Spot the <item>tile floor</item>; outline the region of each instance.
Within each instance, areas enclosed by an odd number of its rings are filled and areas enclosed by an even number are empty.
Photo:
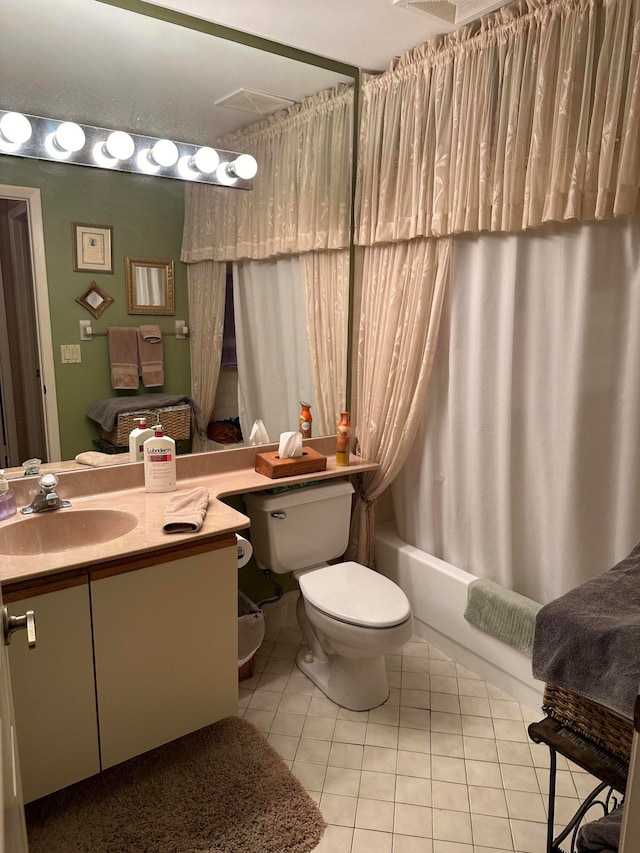
[[[269,632],[256,658],[254,676],[240,683],[240,714],[260,728],[318,804],[329,826],[315,853],[545,853],[548,776],[548,748],[529,742],[527,724],[542,717],[540,711],[526,707],[417,637],[387,659],[391,695],[385,704],[369,712],[353,712],[336,706],[295,667],[295,657],[303,638],[298,628],[286,628]],[[556,821],[563,827],[597,781],[559,756],[557,784]]]

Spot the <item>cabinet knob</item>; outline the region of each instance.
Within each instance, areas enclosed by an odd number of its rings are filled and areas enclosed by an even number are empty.
[[[9,645],[13,632],[24,629],[27,629],[27,639],[29,648],[35,648],[36,644],[36,633],[35,614],[33,610],[26,611],[25,615],[17,616],[11,616],[6,607],[2,607],[2,624],[4,640],[5,645]]]

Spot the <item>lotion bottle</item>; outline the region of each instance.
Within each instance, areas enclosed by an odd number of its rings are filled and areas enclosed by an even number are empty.
[[[171,437],[165,436],[161,424],[153,427],[154,435],[146,440],[143,446],[144,463],[145,491],[153,493],[176,491],[176,465],[175,442]]]
[[[154,431],[147,426],[146,416],[133,419],[138,423],[137,427],[133,429],[129,435],[129,461],[134,462],[143,460],[143,446],[145,441],[149,438],[154,436]]]

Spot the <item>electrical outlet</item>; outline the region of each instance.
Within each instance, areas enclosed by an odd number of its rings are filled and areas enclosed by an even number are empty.
[[[61,361],[63,364],[70,363],[81,363],[81,354],[80,345],[61,345]]]

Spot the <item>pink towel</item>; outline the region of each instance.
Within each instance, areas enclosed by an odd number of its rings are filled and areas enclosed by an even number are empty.
[[[163,349],[161,331],[158,325],[141,325],[137,331],[138,359],[140,375],[145,387],[153,387],[162,386],[164,382]]]
[[[111,370],[111,381],[113,389],[135,389],[139,388],[138,361],[137,330],[133,327],[108,327],[108,346]]]

